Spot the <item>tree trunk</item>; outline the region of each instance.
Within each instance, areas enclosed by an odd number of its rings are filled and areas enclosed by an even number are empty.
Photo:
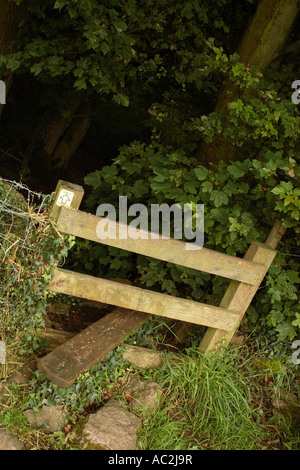
[[[44,143],[43,149],[48,160],[51,160],[52,156],[59,141],[63,136],[71,122],[78,107],[80,102],[78,97],[74,97],[74,98],[68,107],[69,115],[66,117],[62,116],[58,111],[56,105],[51,113],[50,111],[49,123],[46,128],[45,133]]]
[[[84,102],[77,108],[76,113],[66,130],[63,136],[56,146],[54,151],[50,158],[50,165],[54,170],[62,169],[66,169],[72,156],[82,141],[86,134],[90,125],[91,119],[92,104],[90,100],[89,102]]]
[[[237,52],[240,58],[240,62],[244,63],[248,67],[255,66],[263,71],[281,52],[284,45],[287,39],[300,8],[298,0],[261,0],[254,16],[239,45]],[[204,165],[222,160],[227,161],[234,159],[235,155],[235,147],[229,143],[224,141],[223,137],[218,135],[213,139],[212,143],[201,145],[197,155],[198,160]],[[226,115],[228,112],[228,103],[235,101],[238,97],[238,89],[234,87],[230,81],[226,81],[219,94],[217,103],[215,108],[215,112]]]
[[[27,2],[23,1],[19,6],[11,0],[0,0],[0,54],[7,54],[11,53],[13,49],[12,46],[13,41],[16,40],[18,32],[19,24],[21,20],[25,15],[27,7]],[[11,84],[13,75],[11,71],[7,71],[6,73],[0,75],[0,80],[4,80],[6,87],[6,94],[7,94]],[[0,105],[0,117],[3,110],[4,105]]]

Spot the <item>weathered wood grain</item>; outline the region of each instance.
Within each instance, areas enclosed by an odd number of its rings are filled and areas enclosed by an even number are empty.
[[[49,286],[50,290],[70,295],[87,299],[94,300],[121,307],[128,308],[169,318],[185,321],[206,326],[213,326],[227,330],[235,327],[238,320],[238,315],[230,310],[209,305],[190,300],[180,298],[108,280],[99,278],[62,269],[56,269],[54,276]]]
[[[70,339],[74,336],[75,336],[75,333],[71,333],[66,331],[57,330],[50,328],[46,328],[45,330],[40,332],[39,334],[46,342],[47,340],[47,346],[46,344],[45,348],[47,351],[51,351],[55,349]]]
[[[62,207],[58,218],[57,225],[58,229],[62,232],[86,239],[158,259],[213,274],[251,284],[256,285],[264,271],[264,266],[258,263],[245,259],[232,256],[205,248],[200,248],[196,250],[187,250],[185,242],[156,235],[156,239],[151,238],[151,232],[135,229],[122,224],[116,223],[116,229],[117,239],[111,238],[99,239],[97,235],[97,225],[103,218],[90,214],[81,211],[77,211]],[[129,231],[127,239],[121,239],[118,235],[128,229]],[[134,239],[138,234],[143,234],[144,238]]]
[[[245,255],[245,259],[255,261],[263,264],[265,268],[263,273],[256,285],[252,286],[251,285],[235,281],[231,282],[219,306],[235,312],[239,315],[238,325],[243,318],[255,295],[260,284],[267,273],[276,255],[275,248],[285,232],[284,228],[280,222],[276,221],[265,244],[254,242],[251,244]],[[237,328],[227,330],[214,327],[208,328],[200,344],[201,351],[209,351],[216,348],[218,344],[222,343],[228,345],[235,333]]]
[[[59,180],[56,187],[54,194],[54,198],[50,208],[49,214],[49,218],[56,221],[59,215],[61,208],[65,206],[75,210],[79,209],[84,193],[84,191],[82,187],[78,185],[60,180]],[[66,191],[70,196],[69,200],[67,195],[64,199],[60,199],[60,195],[62,194],[62,191]]]
[[[104,317],[91,325],[39,360],[37,366],[40,371],[50,380],[57,385],[64,388],[71,386],[79,375],[90,368],[102,359],[136,329],[144,323],[150,316],[142,312],[118,308],[109,313]]]

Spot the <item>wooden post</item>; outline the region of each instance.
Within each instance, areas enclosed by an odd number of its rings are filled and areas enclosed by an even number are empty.
[[[273,261],[276,255],[275,248],[285,232],[284,228],[280,222],[276,221],[265,244],[261,244],[253,242],[246,253],[244,258],[264,265],[265,271],[256,285],[252,285],[236,281],[231,282],[219,306],[225,308],[239,315],[239,319],[235,328],[228,331],[215,328],[208,328],[200,344],[200,350],[207,352],[216,348],[223,342],[224,346],[228,345],[235,333],[261,283]]]
[[[56,187],[54,195],[54,199],[49,212],[49,218],[55,221],[58,219],[61,207],[66,207],[70,209],[78,210],[80,206],[84,194],[84,190],[81,186],[60,180],[59,180]]]

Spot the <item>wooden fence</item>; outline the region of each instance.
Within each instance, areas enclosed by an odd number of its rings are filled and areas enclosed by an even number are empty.
[[[149,235],[148,239],[99,239],[96,230],[97,224],[103,218],[78,210],[84,193],[81,186],[59,181],[56,190],[50,217],[55,220],[59,231],[82,238],[198,270],[232,279],[219,307],[156,292],[113,281],[57,268],[48,289],[53,291],[120,307],[117,311],[119,316],[131,312],[130,328],[126,328],[119,336],[119,343],[134,325],[139,325],[152,314],[186,322],[206,326],[206,331],[199,348],[206,352],[217,347],[219,343],[229,344],[265,275],[276,255],[275,249],[284,232],[282,224],[276,221],[264,245],[253,240],[243,259],[204,248],[196,250],[187,250],[184,242],[159,236],[156,240]],[[98,347],[98,355],[93,351],[89,351],[89,359],[85,362],[78,359],[80,366],[74,365],[74,344],[72,339],[67,346],[62,345],[39,362],[39,369],[52,380],[62,386],[69,386],[76,376],[103,354]],[[81,346],[76,348],[81,356],[86,349],[87,335],[78,334]],[[75,368],[68,380],[60,379],[67,369]],[[73,365],[66,365],[66,355]],[[132,322],[132,312],[135,312],[135,321]],[[101,322],[101,332],[106,336]],[[116,223],[118,235],[120,226]],[[112,344],[116,344],[115,338]]]

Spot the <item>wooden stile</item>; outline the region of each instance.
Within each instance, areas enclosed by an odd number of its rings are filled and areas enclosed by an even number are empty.
[[[172,296],[105,279],[99,278],[62,269],[56,269],[54,276],[49,285],[50,290],[120,307],[57,348],[39,361],[38,367],[51,381],[65,388],[73,383],[77,376],[100,360],[132,331],[142,324],[151,314],[208,327],[199,347],[206,353],[222,344],[225,346],[229,344],[261,283],[276,255],[275,248],[286,230],[280,222],[276,221],[265,244],[253,242],[242,259],[204,248],[187,250],[184,242],[156,235],[152,238],[150,232],[146,232],[116,223],[116,238],[99,239],[97,235],[97,224],[105,219],[78,210],[83,196],[83,189],[77,185],[59,181],[57,186],[54,200],[49,217],[57,222],[57,227],[61,232],[165,261],[231,279],[231,283],[218,307]],[[124,229],[129,230],[128,236],[124,240]],[[143,234],[141,239],[135,236]]]

